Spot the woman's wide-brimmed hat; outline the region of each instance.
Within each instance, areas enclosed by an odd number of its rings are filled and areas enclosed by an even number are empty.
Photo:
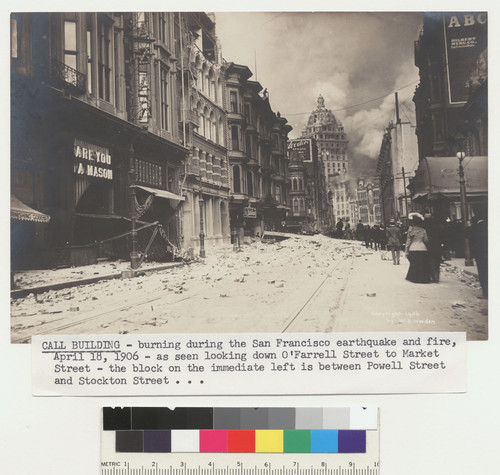
[[[424,217],[420,213],[416,212],[413,212],[408,215],[409,220],[411,220],[424,221]]]

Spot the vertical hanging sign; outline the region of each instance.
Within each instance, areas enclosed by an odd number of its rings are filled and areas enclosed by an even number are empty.
[[[487,78],[487,12],[461,12],[459,13],[447,13],[443,15],[443,21],[447,67],[447,75],[450,104],[466,103],[468,99],[470,89],[481,85]]]

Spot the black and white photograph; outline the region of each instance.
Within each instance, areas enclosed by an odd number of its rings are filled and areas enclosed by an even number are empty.
[[[10,342],[29,343],[33,335],[68,334],[379,332],[466,332],[468,340],[488,340],[488,14],[482,11],[410,12],[213,12],[193,11],[171,12],[28,12],[10,13],[10,202]]]

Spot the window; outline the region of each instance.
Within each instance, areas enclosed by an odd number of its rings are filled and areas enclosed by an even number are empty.
[[[253,175],[251,171],[247,172],[247,188],[248,194],[249,196],[253,196]]]
[[[299,178],[299,191],[303,191],[304,187],[303,186],[303,179],[301,178]]]
[[[136,177],[138,182],[152,185],[160,186],[164,186],[163,179],[163,168],[161,165],[153,163],[139,159],[136,159],[135,162],[136,173]]]
[[[64,64],[70,67],[75,70],[77,69],[77,58],[76,35],[76,21],[64,21]]]
[[[233,112],[238,112],[237,94],[236,91],[230,91],[230,111]]]
[[[239,133],[238,126],[234,125],[231,128],[231,136],[232,146],[232,150],[239,150]]]
[[[299,212],[299,201],[296,197],[293,201],[293,211],[296,212],[294,213]]]
[[[246,121],[249,123],[251,122],[250,111],[250,104],[246,103],[244,105],[244,113]]]
[[[119,34],[116,30],[114,33],[114,43],[113,41],[114,49],[114,72],[115,70],[114,79],[115,105],[118,109],[120,105],[120,76],[117,72],[120,70],[119,59],[120,57],[118,49],[120,44],[119,39]]]
[[[165,67],[161,66],[160,69],[160,106],[161,124],[161,128],[168,131],[169,123],[168,86],[169,86],[168,79],[168,71]]]
[[[239,166],[235,165],[237,166],[233,166],[233,192],[238,193],[242,192],[241,191],[241,187],[240,170]]]
[[[93,92],[92,85],[93,63],[92,42],[92,30],[88,29],[86,33],[87,58],[87,91],[90,95]]]
[[[248,157],[251,157],[252,155],[251,137],[248,135],[245,136],[246,142],[246,152]]]
[[[167,21],[166,14],[162,12],[158,13],[158,38],[161,43],[166,44],[167,42]]]
[[[98,26],[98,75],[99,97],[109,102],[110,100],[110,77],[111,73],[110,50],[110,27],[107,22],[101,20]]]
[[[19,57],[19,22],[17,18],[11,18],[11,58],[16,59]]]
[[[293,178],[292,183],[292,191],[297,191],[297,179],[295,178]]]
[[[278,203],[281,203],[281,187],[280,185],[276,185],[275,192],[275,198]]]

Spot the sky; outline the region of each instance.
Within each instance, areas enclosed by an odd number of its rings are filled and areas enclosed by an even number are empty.
[[[311,112],[316,107],[318,94],[324,96],[325,104],[343,124],[348,135],[351,168],[361,174],[374,173],[384,129],[395,116],[394,92],[398,91],[401,118],[415,124],[413,94],[418,82],[418,70],[414,65],[414,44],[422,28],[422,13],[400,12],[282,12],[216,12],[216,31],[221,43],[223,57],[226,61],[247,65],[254,74],[252,78],[268,89],[271,107],[285,117],[293,128],[289,138],[299,137]]]

